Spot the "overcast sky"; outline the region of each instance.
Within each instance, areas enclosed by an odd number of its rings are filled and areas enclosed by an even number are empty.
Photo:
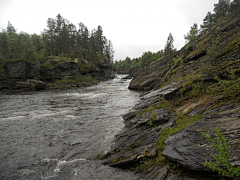
[[[0,30],[6,29],[8,21],[16,28],[18,33],[22,31],[31,34],[35,33],[38,34],[46,28],[48,18],[55,18],[60,13],[63,17],[71,22],[78,28],[78,23],[82,22],[88,27],[89,31],[101,24],[105,36],[112,41],[115,52],[115,60],[124,59],[128,56],[132,58],[141,56],[146,51],[156,52],[164,48],[170,31],[174,39],[174,46],[178,49],[185,45],[184,35],[189,31],[191,26],[195,23],[201,24],[208,11],[213,11],[214,3],[218,3],[218,0],[0,0]]]

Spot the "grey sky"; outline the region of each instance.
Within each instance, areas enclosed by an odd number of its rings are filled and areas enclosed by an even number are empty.
[[[214,3],[218,3],[218,0],[132,0],[37,0],[0,0],[0,30],[6,29],[8,20],[19,32],[22,31],[31,34],[36,33],[38,34],[46,28],[48,18],[54,18],[60,13],[63,17],[71,22],[78,27],[79,22],[83,23],[91,30],[99,25],[102,26],[104,35],[113,42],[113,46],[115,51],[115,60],[123,59],[128,56],[132,58],[141,56],[143,52],[148,51],[155,52],[164,48],[168,36],[171,31],[174,39],[174,45],[178,50],[185,44],[184,35],[189,31],[191,26],[195,23],[201,24],[203,19],[208,11],[212,11]]]

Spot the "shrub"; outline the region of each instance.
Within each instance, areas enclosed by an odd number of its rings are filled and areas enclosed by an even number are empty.
[[[217,162],[215,163],[210,160],[210,161],[205,160],[204,166],[210,168],[208,169],[212,169],[214,171],[218,171],[219,174],[226,176],[233,177],[240,176],[240,166],[238,167],[233,167],[229,160],[230,159],[230,155],[227,150],[231,147],[231,146],[227,144],[226,140],[223,136],[221,132],[218,130],[213,129],[214,132],[217,137],[217,142],[210,137],[210,135],[207,135],[206,132],[201,132],[203,136],[207,139],[207,141],[211,142],[210,146],[211,145],[219,154],[214,154],[213,157],[216,161]],[[217,166],[216,163],[221,164],[226,166],[227,170],[224,169]]]

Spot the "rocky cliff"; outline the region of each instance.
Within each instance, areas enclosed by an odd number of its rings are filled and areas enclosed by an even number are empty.
[[[125,121],[126,127],[116,138],[116,141],[109,153],[102,157],[107,165],[121,167],[138,167],[138,171],[143,171],[149,174],[143,175],[143,179],[187,179],[187,176],[195,177],[191,179],[215,179],[226,178],[226,176],[221,177],[208,168],[204,166],[205,160],[210,160],[215,163],[219,168],[226,169],[226,165],[218,164],[212,155],[218,153],[202,135],[201,132],[205,132],[217,141],[217,136],[213,133],[213,129],[219,129],[230,146],[227,152],[231,155],[229,161],[234,167],[240,167],[240,66],[240,9],[221,20],[214,26],[204,31],[198,36],[196,41],[189,43],[173,55],[172,59],[166,58],[160,59],[143,70],[136,73],[128,89],[137,90],[149,90],[142,98],[142,102],[133,108],[131,112],[123,117]],[[177,177],[176,173],[182,174],[183,177]],[[184,170],[180,171],[182,166]]]
[[[76,59],[71,61],[59,62],[49,60],[49,64],[42,64],[38,61],[32,62],[24,60],[20,60],[8,61],[1,65],[0,66],[0,89],[36,89],[38,90],[50,88],[59,88],[63,87],[67,88],[85,85],[89,85],[100,81],[109,79],[114,77],[111,62],[103,62],[98,64],[98,66],[93,66],[88,62],[82,59]]]

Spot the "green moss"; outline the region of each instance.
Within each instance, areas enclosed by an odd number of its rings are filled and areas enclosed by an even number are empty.
[[[50,60],[45,61],[43,64],[40,64],[48,69],[52,69],[53,67],[53,65],[52,65]]]
[[[112,163],[116,163],[120,161],[120,160],[124,160],[130,158],[132,156],[130,155],[125,157],[123,156],[119,158],[117,158],[107,162],[108,164]]]
[[[196,115],[192,117],[185,116],[183,115],[179,115],[176,120],[176,126],[174,127],[169,127],[161,130],[159,134],[159,140],[157,142],[158,154],[158,158],[157,158],[159,162],[163,161],[164,159],[163,155],[162,157],[163,146],[163,142],[170,136],[177,133],[178,132],[185,128],[191,124],[196,122],[202,118],[202,116]]]
[[[61,84],[74,83],[76,82],[76,80],[70,79],[61,79],[63,80],[58,80],[54,82],[54,84],[59,85]]]
[[[229,52],[230,51],[234,49],[238,46],[240,45],[240,38],[236,38],[236,39],[228,44],[223,51],[224,54]]]
[[[89,68],[89,66],[87,65],[80,65],[79,68],[79,72],[82,73],[83,72],[87,72]]]
[[[23,61],[28,62],[32,64],[34,64],[34,62],[28,60],[22,59],[11,59],[6,61],[5,60],[4,65],[8,63],[11,63]]]
[[[138,141],[134,144],[123,149],[126,150],[130,150],[131,151],[137,148],[138,146],[137,145],[142,142],[144,142],[141,140],[142,141]]]

